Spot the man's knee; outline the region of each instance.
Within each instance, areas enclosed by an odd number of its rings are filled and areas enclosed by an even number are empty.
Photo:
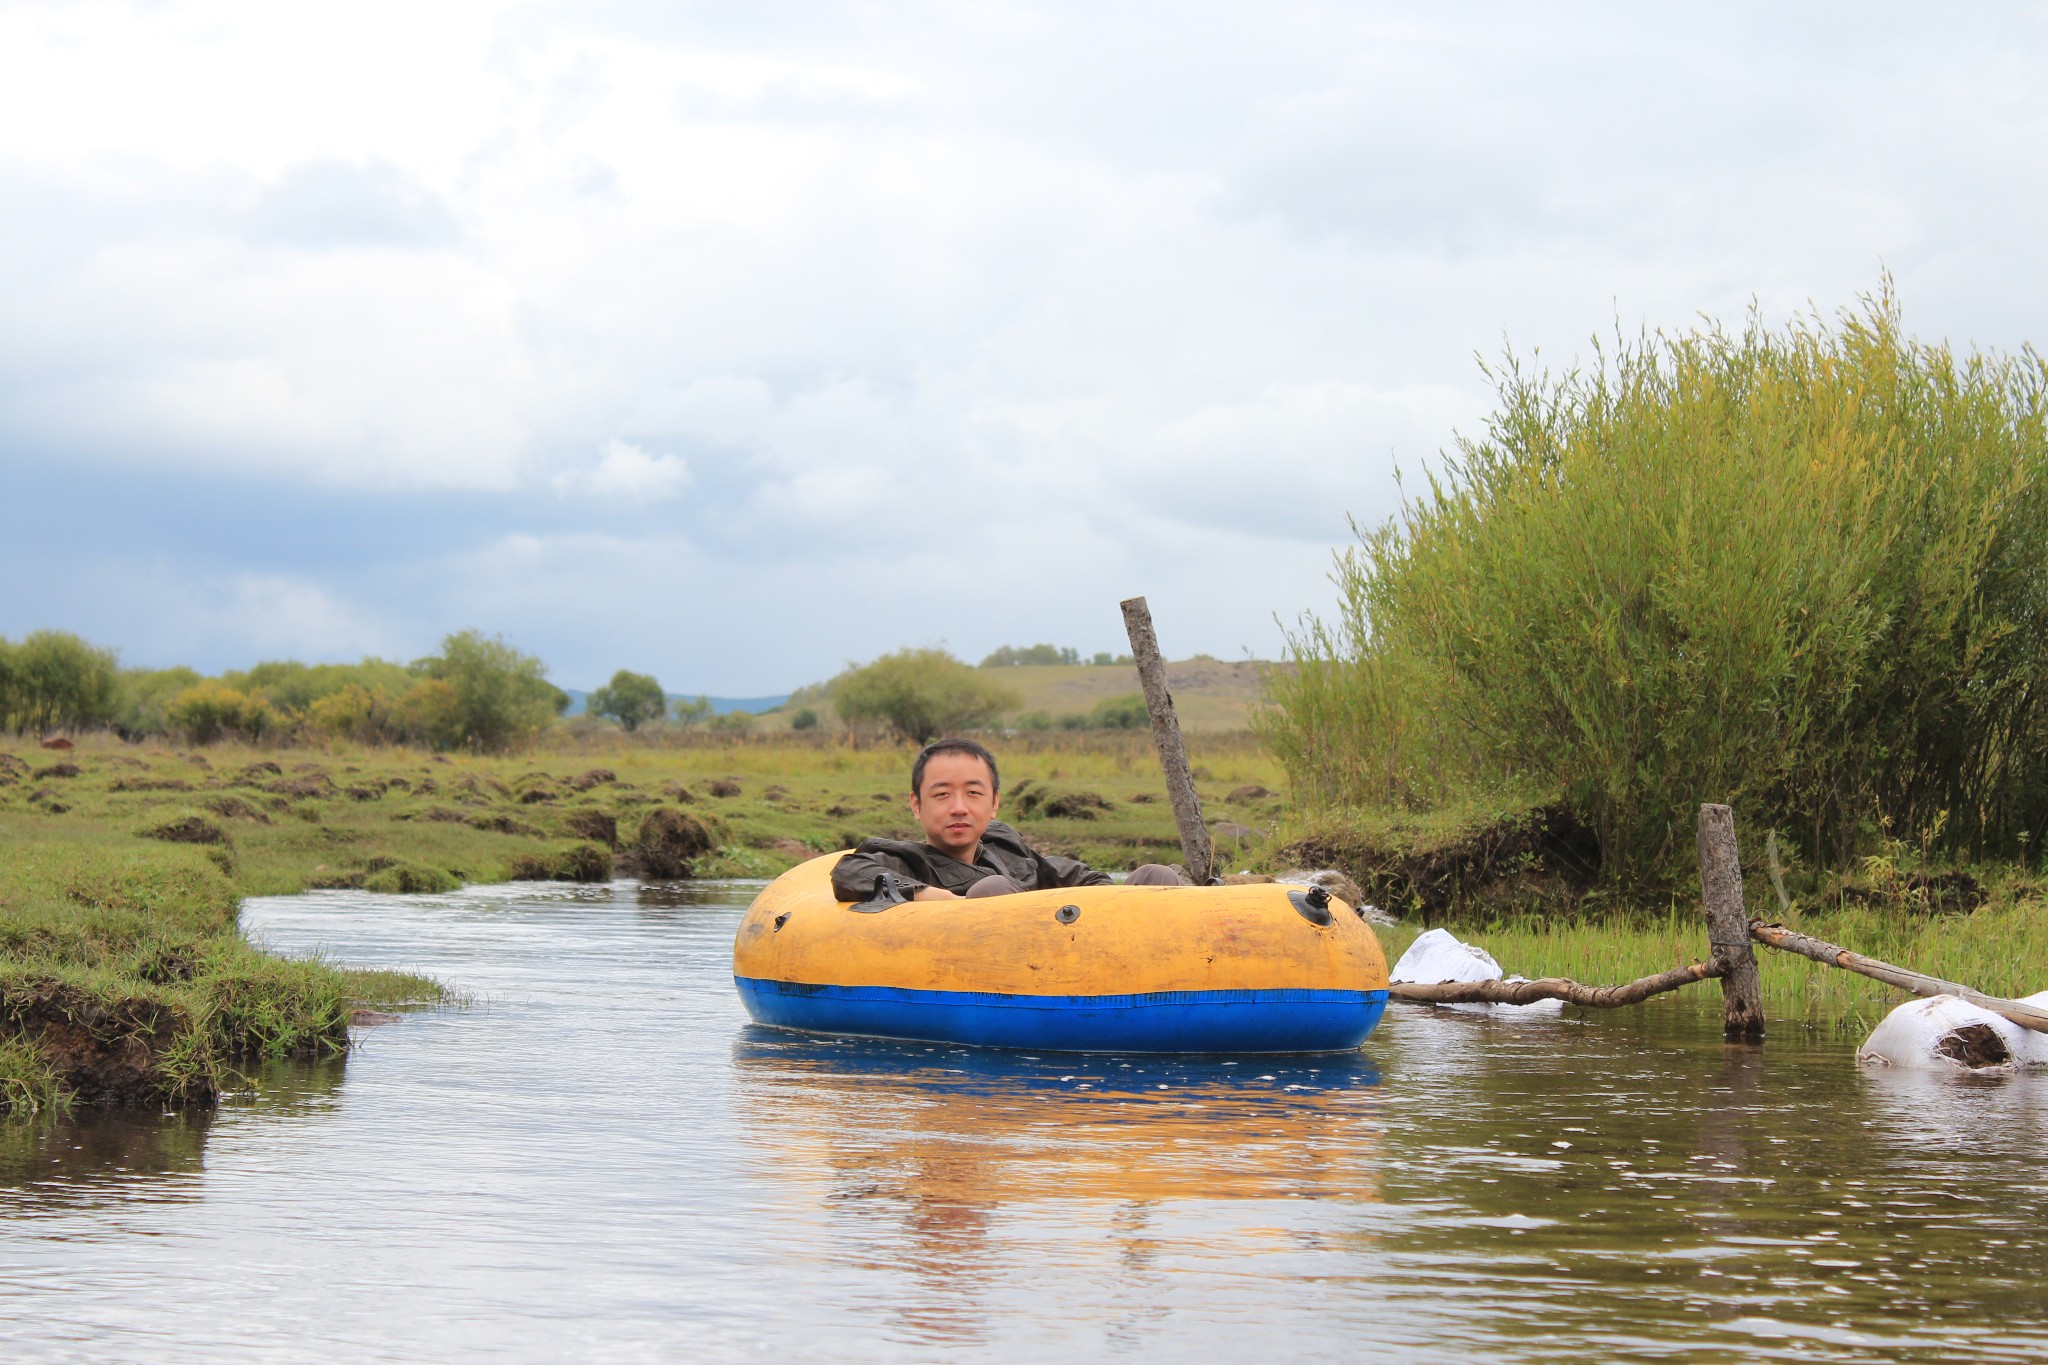
[[[1188,884],[1172,867],[1158,864],[1147,864],[1136,867],[1126,879],[1126,885],[1155,886],[1180,886]]]
[[[967,898],[982,898],[1020,893],[1023,888],[1009,876],[995,874],[977,881],[964,893]]]

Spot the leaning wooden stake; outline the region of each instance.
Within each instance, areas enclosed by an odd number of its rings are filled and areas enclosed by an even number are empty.
[[[1732,810],[1728,805],[1710,803],[1701,805],[1697,841],[1711,952],[1726,968],[1720,975],[1724,997],[1724,1035],[1733,1038],[1761,1038],[1765,1031],[1760,980],[1750,938]]]
[[[1524,1005],[1548,998],[1588,1007],[1609,1008],[1636,1004],[1650,997],[1722,975],[1726,965],[1718,960],[1681,967],[1623,984],[1591,987],[1568,979],[1554,978],[1509,982],[1497,980],[1427,984],[1394,982],[1389,988],[1390,997],[1420,1003],[1495,1003]]]
[[[1969,987],[1902,968],[1780,926],[1753,921],[1748,926],[1749,935],[1760,943],[1875,979],[1925,997],[1955,996],[2030,1030],[2048,1033],[2048,1009],[2012,1000],[1985,995]]]
[[[1137,597],[1120,602],[1180,837],[1185,863],[1192,878],[1199,884],[1207,884],[1214,872],[1213,846],[1202,813],[1187,755],[1165,676],[1165,669],[1145,597]]]

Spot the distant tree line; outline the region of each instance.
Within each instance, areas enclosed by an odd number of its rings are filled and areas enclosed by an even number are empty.
[[[404,665],[370,657],[354,665],[274,661],[208,678],[187,667],[121,670],[113,653],[65,632],[41,631],[15,643],[0,639],[0,725],[18,735],[108,727],[128,739],[173,738],[201,745],[224,740],[255,742],[301,738],[340,738],[370,743],[408,743],[438,749],[506,750],[533,736],[567,708],[569,695],[547,681],[545,665],[496,637],[472,630],[447,635],[438,652]]]
[[[979,666],[985,668],[1033,665],[1082,665],[1084,661],[1076,649],[1042,643],[1029,646],[1002,646],[982,660]],[[1133,663],[1131,655],[1113,655],[1107,651],[1096,652],[1085,662],[1095,666],[1105,666]]]

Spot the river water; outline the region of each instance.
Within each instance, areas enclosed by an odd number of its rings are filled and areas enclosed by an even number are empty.
[[[730,983],[730,937],[755,884],[482,887],[433,898],[334,892],[248,902],[244,924],[276,950],[428,971],[471,998],[367,1033],[347,1062],[270,1067],[210,1115],[118,1115],[0,1127],[0,1348],[9,1360],[462,1359],[548,1360],[1359,1357],[1452,1360],[2048,1360],[2048,1277],[2037,1252],[2048,1214],[2048,1077],[1940,1078],[1859,1071],[1849,1045],[1782,1029],[1762,1048],[1724,1046],[1713,1013],[1680,997],[1605,1016],[1502,1019],[1396,1005],[1360,1055],[1220,1061],[1010,1055],[773,1034],[747,1025]]]

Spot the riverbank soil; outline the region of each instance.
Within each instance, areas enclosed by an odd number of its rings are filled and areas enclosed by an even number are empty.
[[[241,1065],[260,1058],[344,1050],[352,1011],[437,998],[433,982],[270,957],[249,945],[236,927],[239,899],[327,887],[430,894],[468,883],[532,879],[603,881],[617,875],[766,877],[870,835],[915,836],[905,799],[911,750],[788,740],[671,748],[617,743],[606,751],[487,757],[430,755],[404,749],[211,747],[183,750],[86,736],[64,752],[0,743],[0,1112],[65,1103],[209,1103]],[[1146,735],[1052,736],[1003,746],[1005,815],[1040,847],[1113,869],[1180,857]],[[1277,768],[1247,736],[1222,736],[1194,746],[1212,817],[1242,831],[1231,848],[1253,850],[1279,815]]]

